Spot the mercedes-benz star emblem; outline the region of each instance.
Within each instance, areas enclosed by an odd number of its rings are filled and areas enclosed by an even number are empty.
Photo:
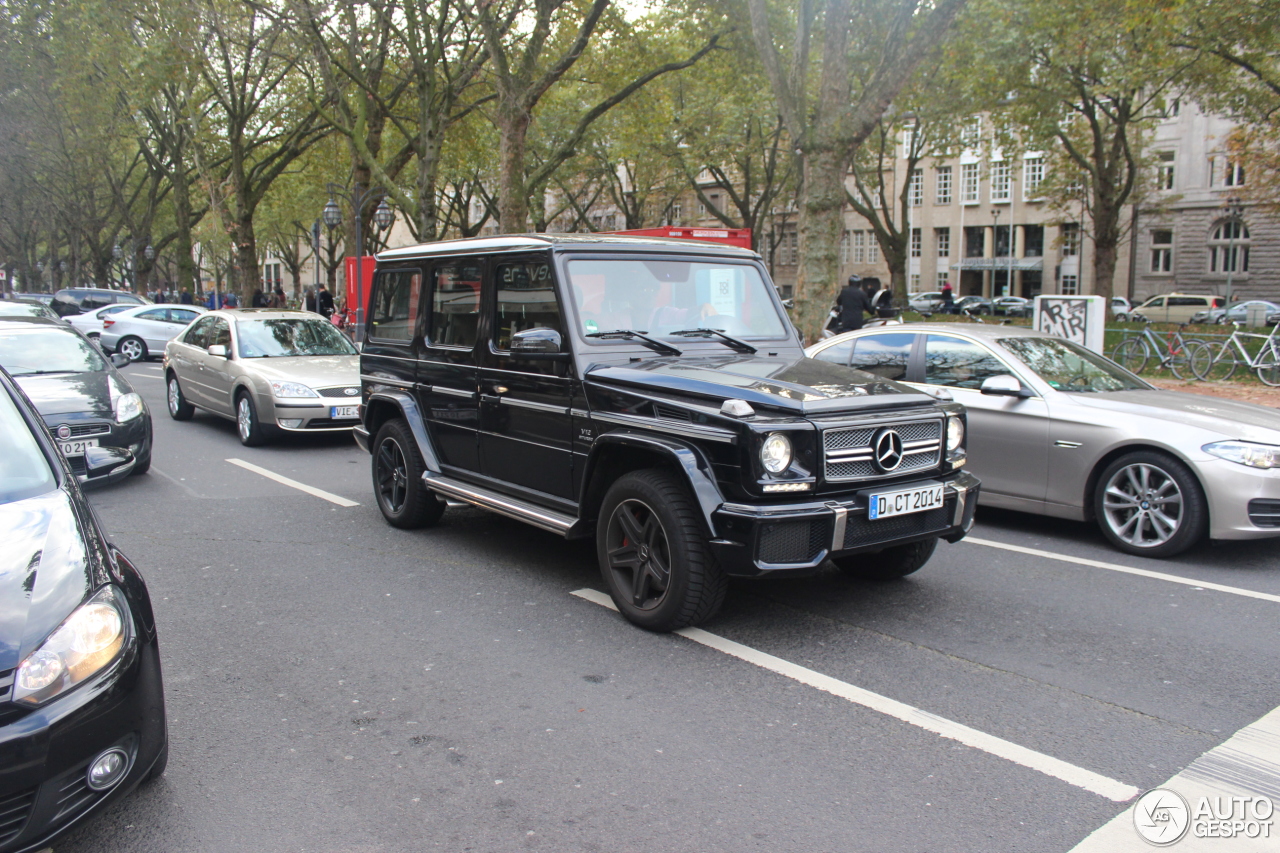
[[[65,440],[71,438],[71,430],[69,426],[65,425],[60,425],[57,429],[57,436],[61,439]]]
[[[882,429],[875,438],[873,448],[875,465],[882,472],[886,473],[894,470],[901,464],[903,457],[903,445],[900,435],[893,429]]]

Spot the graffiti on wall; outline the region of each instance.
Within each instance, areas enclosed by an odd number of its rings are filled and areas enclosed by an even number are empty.
[[[1047,333],[1059,336],[1086,346],[1088,302],[1084,299],[1063,298],[1059,299],[1042,297],[1039,315],[1038,330]]]

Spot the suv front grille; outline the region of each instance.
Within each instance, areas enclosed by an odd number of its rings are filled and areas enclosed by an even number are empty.
[[[848,549],[885,542],[895,542],[910,536],[917,536],[945,530],[951,525],[949,521],[954,504],[945,504],[942,506],[928,511],[872,520],[864,516],[855,517],[851,515],[847,520],[843,548]]]
[[[811,562],[826,545],[830,537],[830,526],[826,521],[809,519],[765,524],[761,529],[758,547],[758,557],[761,562],[774,564],[803,563]]]
[[[873,425],[848,428],[834,428],[823,431],[825,479],[830,482],[844,482],[889,477],[921,472],[940,465],[943,423],[941,419],[932,419],[893,423],[878,423]],[[872,443],[877,432],[886,427],[897,431],[903,443],[903,457],[901,463],[891,471],[881,473],[873,462],[874,449]]]

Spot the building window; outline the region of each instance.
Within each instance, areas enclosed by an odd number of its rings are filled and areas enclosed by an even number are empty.
[[[903,135],[903,151],[902,155],[903,159],[911,159],[915,145],[916,137],[914,125],[904,128]]]
[[[970,163],[961,165],[961,199],[963,204],[976,204],[980,202],[979,163]]]
[[[985,231],[984,226],[967,226],[964,228],[965,250],[965,257],[972,258],[979,258],[984,256]]]
[[[1066,274],[1061,277],[1060,286],[1060,293],[1063,295],[1080,295],[1078,275],[1070,274]]]
[[[982,131],[981,116],[974,118],[963,127],[961,134],[962,146],[967,149],[976,150],[979,146],[981,138],[981,129]]]
[[[1224,183],[1228,187],[1238,187],[1245,185],[1245,174],[1243,165],[1238,162],[1231,161],[1227,161]]]
[[[920,292],[921,275],[917,273],[912,273],[909,278],[909,288],[910,292]]]
[[[1024,164],[1023,195],[1024,200],[1035,198],[1037,194],[1038,188],[1044,179],[1045,173],[1045,167],[1043,158],[1039,157],[1025,159]]]
[[[789,255],[790,265],[797,265],[799,260],[798,243],[798,232],[794,229],[788,234]]]
[[[1245,273],[1249,271],[1249,244],[1250,234],[1244,223],[1238,220],[1226,220],[1219,223],[1213,232],[1209,246],[1209,272]]]
[[[874,232],[868,232],[867,249],[867,262],[870,264],[875,264],[879,262],[879,247]]]
[[[950,256],[951,244],[951,232],[950,228],[935,228],[935,243],[937,251],[937,257],[942,258],[947,258]]]
[[[1172,271],[1172,252],[1173,234],[1172,230],[1152,230],[1151,235],[1151,263],[1150,272],[1155,273],[1168,273]]]
[[[922,229],[918,228],[912,228],[910,234],[910,256],[914,258],[922,256]]]
[[[682,204],[679,202],[675,202],[670,206],[670,210],[668,224],[679,224],[682,219]]]
[[[936,274],[936,287],[940,289],[949,283],[949,274],[947,270],[938,270]]]
[[[840,248],[840,261],[841,265],[845,265],[849,263],[850,253],[850,248],[851,232],[845,229],[842,234]]]
[[[1009,201],[1011,193],[1011,170],[1007,161],[999,161],[991,163],[991,202]]]
[[[910,206],[915,207],[921,206],[923,202],[923,170],[919,169],[914,169],[911,174],[908,189],[908,201]]]
[[[1044,253],[1044,226],[1029,224],[1023,226],[1023,257],[1041,257]]]
[[[1160,152],[1157,170],[1157,190],[1172,190],[1174,187],[1174,162],[1175,156],[1174,152]]]
[[[950,204],[952,200],[952,166],[941,166],[936,168],[936,204]]]
[[[1078,223],[1066,223],[1061,226],[1061,256],[1066,257],[1079,255],[1080,247],[1080,231]]]
[[[865,232],[861,230],[853,231],[853,264],[865,264]]]

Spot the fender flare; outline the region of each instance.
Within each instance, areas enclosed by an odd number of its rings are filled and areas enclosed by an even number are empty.
[[[368,413],[375,408],[375,404],[391,405],[397,408],[408,424],[428,471],[437,474],[441,473],[438,457],[425,426],[425,422],[416,399],[407,392],[391,390],[381,390],[371,393],[364,405],[364,410],[367,418]]]
[[[659,454],[672,462],[675,469],[679,471],[698,505],[708,533],[714,538],[716,529],[713,516],[724,502],[724,498],[710,471],[710,464],[695,446],[667,438],[627,431],[614,431],[600,435],[594,440],[587,461],[582,482],[585,488],[589,488],[595,476],[600,458],[607,449],[614,447],[642,448]]]

